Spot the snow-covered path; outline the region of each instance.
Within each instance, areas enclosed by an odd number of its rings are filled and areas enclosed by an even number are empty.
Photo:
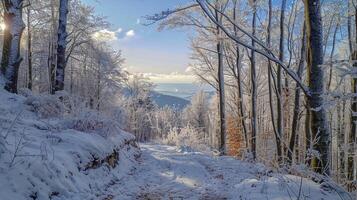
[[[327,191],[322,190],[319,186],[307,180],[294,176],[274,174],[261,165],[248,163],[240,161],[227,157],[213,157],[199,153],[183,153],[177,152],[176,148],[168,146],[141,144],[142,154],[140,163],[132,173],[118,181],[119,182],[108,189],[115,200],[134,199],[159,200],[160,199],[202,199],[209,200],[232,199],[242,200],[259,199],[266,199],[270,200],[279,199],[314,199],[340,199],[337,194]]]

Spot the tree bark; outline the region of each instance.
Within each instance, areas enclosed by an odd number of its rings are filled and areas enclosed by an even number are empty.
[[[332,47],[330,55],[330,65],[329,74],[329,78],[327,86],[327,91],[329,91],[331,86],[332,81],[333,65],[333,58],[335,50],[336,44],[336,39],[337,33],[339,26],[339,24],[336,24],[336,25],[333,36],[333,40]]]
[[[220,123],[220,151],[222,155],[226,154],[226,128],[225,107],[225,99],[224,78],[224,74],[223,57],[222,52],[223,54],[223,42],[221,38],[221,32],[219,27],[217,26],[216,31],[217,29],[217,37],[218,43],[217,41],[218,62],[218,74],[219,94],[219,103]],[[216,16],[216,20],[220,22],[222,18],[219,15],[218,11],[216,10],[215,14]],[[220,9],[221,6],[219,6],[219,1],[217,1],[216,4],[216,9]]]
[[[28,83],[27,85],[28,89],[32,90],[32,81],[33,83],[32,74],[32,38],[31,27],[30,18],[31,12],[30,8],[27,8],[27,48],[28,70]]]
[[[4,32],[2,33],[4,34],[3,39],[3,48],[2,52],[1,69],[1,73],[4,75],[9,62],[10,47],[11,47],[12,36],[10,32],[11,20],[11,16],[8,10],[10,6],[10,1],[8,0],[4,1],[3,0],[4,9],[3,18],[5,26]]]
[[[68,4],[68,0],[60,0],[59,15],[58,33],[57,46],[57,63],[56,76],[55,91],[60,91],[64,90],[64,83],[66,63],[66,56],[67,36],[67,24]]]
[[[356,173],[354,157],[356,156],[356,145],[357,119],[357,98],[353,96],[351,103],[351,129],[348,138],[348,144],[347,165],[347,169],[348,191],[352,191],[357,189],[357,185],[355,182],[354,184]],[[356,49],[357,41],[357,34],[355,40],[355,47],[352,54],[353,69],[357,69],[357,47]],[[352,94],[357,94],[357,78],[352,77],[352,81],[351,86],[352,90]],[[357,28],[357,12],[357,8],[355,8],[355,28]],[[357,33],[357,29],[356,30],[356,35]]]
[[[292,130],[290,138],[289,147],[287,154],[288,161],[291,165],[294,150],[297,139],[298,124],[300,109],[300,98],[301,88],[297,85],[296,84],[295,92],[294,107],[294,111],[292,125]],[[306,27],[304,23],[304,25],[302,35],[301,47],[300,56],[300,60],[298,68],[297,74],[299,77],[301,79],[304,68],[306,57]]]
[[[321,5],[320,0],[305,0],[305,11],[306,25],[308,44],[308,56],[307,60],[308,74],[308,81],[311,94],[308,98],[311,115],[311,127],[312,135],[315,140],[313,145],[314,149],[319,152],[319,158],[315,157],[312,161],[312,166],[315,171],[319,173],[329,175],[330,173],[329,160],[330,134],[327,125],[327,120],[326,111],[323,104],[324,84],[324,72],[322,67],[323,61],[323,52],[322,35],[323,31],[321,13]]]
[[[284,118],[283,113],[284,115],[283,108],[283,98],[282,79],[283,79],[282,75],[282,71],[281,67],[278,67],[277,72],[277,87],[278,91],[277,102],[277,131],[279,135],[276,139],[278,143],[282,144],[282,140],[284,136]],[[286,0],[282,0],[280,18],[280,31],[279,52],[279,60],[283,62],[284,60],[284,36],[285,32],[284,27],[285,16]],[[278,149],[277,151],[278,155],[278,162],[281,163],[282,159],[282,149]],[[282,148],[281,144],[279,148]]]
[[[251,138],[251,152],[255,161],[256,157],[256,146],[257,126],[257,93],[256,72],[256,68],[255,51],[251,49],[251,81],[252,93],[251,104],[252,108],[251,127],[252,131]],[[253,9],[252,30],[252,35],[255,36],[256,34],[256,17],[257,13],[256,4],[256,0],[253,0]],[[252,40],[252,45],[254,49],[255,46],[255,42],[256,41]]]
[[[236,46],[236,55],[237,53],[236,60],[236,65],[237,77],[238,93],[239,103],[239,107],[241,118],[241,124],[242,124],[245,141],[246,147],[248,147],[249,141],[248,143],[247,127],[245,121],[244,107],[243,90],[241,80],[242,82],[241,75],[241,62],[239,45],[237,43]],[[237,5],[237,1],[234,1],[234,8],[233,15],[233,19],[236,23],[237,17],[237,12],[236,14]],[[234,26],[235,37],[236,36],[238,36],[238,31],[236,27]]]
[[[51,0],[51,24],[52,24],[49,41],[48,58],[49,87],[49,91],[51,94],[55,94],[56,74],[56,70],[57,58],[56,53],[57,55],[57,39],[56,34],[58,27],[56,28],[57,21],[58,21],[55,15],[55,9],[56,5],[55,4],[55,0]]]
[[[5,12],[8,14],[4,14],[9,17],[9,23],[8,28],[10,32],[10,44],[9,49],[4,49],[4,51],[8,51],[8,53],[3,54],[9,58],[3,58],[4,62],[5,70],[5,76],[6,80],[5,87],[6,90],[13,93],[17,93],[17,88],[18,72],[21,61],[22,63],[22,58],[20,54],[20,46],[22,34],[25,27],[24,23],[22,19],[22,14],[23,0],[5,0],[4,4],[5,6]],[[4,44],[4,48],[6,48],[5,46]],[[7,61],[7,66],[6,64]]]
[[[281,147],[281,142],[279,134],[275,121],[275,117],[273,101],[273,90],[272,81],[274,81],[274,85],[276,81],[272,80],[273,76],[272,71],[272,64],[270,60],[268,60],[268,78],[269,96],[269,101],[271,120],[272,124],[275,138],[277,155],[278,155],[278,158],[280,158],[282,148]],[[272,6],[272,0],[269,0],[268,6],[269,8],[268,15],[268,19],[267,38],[267,45],[270,49],[271,47],[271,35],[272,15],[273,11]]]

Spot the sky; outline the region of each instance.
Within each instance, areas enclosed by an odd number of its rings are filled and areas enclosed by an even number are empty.
[[[188,71],[190,52],[189,47],[188,32],[183,30],[166,30],[159,32],[157,29],[157,25],[145,26],[141,24],[143,21],[142,17],[146,15],[155,14],[168,9],[172,9],[180,5],[185,5],[193,0],[83,0],[85,3],[94,7],[97,14],[102,16],[106,16],[109,23],[111,23],[111,27],[107,29],[95,34],[109,42],[114,48],[122,50],[123,55],[126,61],[124,66],[126,70],[132,73],[140,73],[152,79],[153,82],[166,82],[170,83],[193,82],[193,77]]]

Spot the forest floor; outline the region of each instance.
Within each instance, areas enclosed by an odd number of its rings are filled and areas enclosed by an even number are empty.
[[[189,148],[182,148],[153,144],[141,144],[139,149],[132,134],[128,133],[113,125],[116,123],[93,111],[80,110],[71,114],[63,107],[68,104],[56,96],[38,95],[24,92],[22,96],[8,93],[0,89],[0,136],[5,140],[3,149],[0,155],[0,200],[7,200],[114,200],[178,200],[182,199],[203,200],[259,200],[263,199],[272,200],[306,199],[326,200],[353,199],[334,183],[318,184],[309,179],[283,173],[279,173],[261,164],[241,161],[231,157],[219,156],[214,156],[204,153],[189,151]],[[307,177],[308,172],[302,170],[294,174],[302,174]],[[71,108],[75,108],[74,104],[69,104]]]
[[[335,190],[323,187],[307,179],[295,176],[275,173],[260,164],[254,164],[237,160],[230,157],[214,157],[196,152],[181,152],[175,147],[162,145],[146,144],[141,145],[142,154],[139,163],[131,174],[122,178],[118,184],[112,186],[109,190],[112,194],[109,198],[114,200],[133,199],[149,200],[172,199],[197,199],[212,200],[231,199],[244,200],[265,199],[269,200],[288,199],[306,199],[327,200],[350,199],[339,195]]]

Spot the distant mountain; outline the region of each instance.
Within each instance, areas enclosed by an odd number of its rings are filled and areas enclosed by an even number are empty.
[[[150,95],[153,101],[160,107],[168,106],[174,108],[180,109],[180,110],[184,109],[188,105],[189,105],[192,98],[198,91],[204,91],[207,95],[207,99],[211,99],[216,93],[212,87],[208,85],[202,85],[190,83],[159,83],[161,84],[156,84],[156,86]],[[123,94],[129,96],[129,92],[127,89],[123,89]]]
[[[157,92],[152,92],[151,95],[152,100],[160,107],[168,106],[171,107],[176,108],[181,110],[185,108],[186,106],[190,104],[190,101],[187,100],[179,97],[168,95]]]
[[[211,93],[215,91],[214,90],[211,86],[202,84],[188,83],[157,83],[155,88],[154,90],[159,93],[166,95],[178,97],[190,101],[195,94],[200,91],[204,91],[205,92],[211,97]]]
[[[153,102],[161,108],[167,106],[181,110],[185,108],[189,103],[190,105],[190,101],[180,97],[165,94],[159,93],[161,92],[152,91],[151,93],[150,91],[150,96]],[[122,94],[125,96],[130,96],[129,90],[126,88],[125,87],[122,91]]]

